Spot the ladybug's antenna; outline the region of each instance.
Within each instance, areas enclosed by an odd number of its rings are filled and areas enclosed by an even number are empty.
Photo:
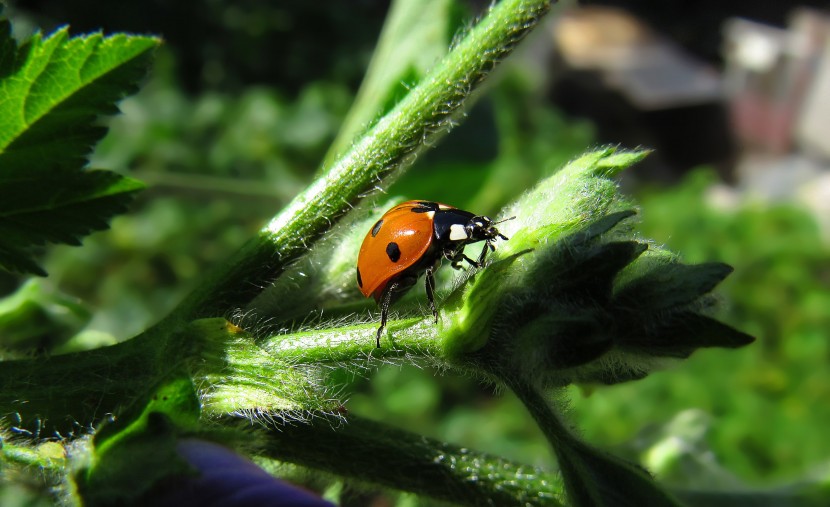
[[[492,223],[493,226],[516,218],[516,216],[511,216],[511,217],[500,220]],[[509,238],[503,234],[497,231],[497,237],[498,237],[504,240],[508,240]]]

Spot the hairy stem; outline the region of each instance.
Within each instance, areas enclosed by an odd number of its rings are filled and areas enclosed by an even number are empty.
[[[175,321],[222,315],[232,308],[244,305],[293,261],[307,253],[309,247],[322,237],[342,216],[360,202],[363,197],[382,186],[388,177],[410,165],[418,153],[450,129],[470,95],[538,22],[549,8],[549,0],[504,0],[494,7],[484,19],[388,114],[383,117],[318,179],[299,195],[228,262],[209,274],[168,319]]]
[[[293,364],[311,363],[316,364],[328,364],[375,358],[375,359],[408,356],[429,357],[439,354],[438,327],[429,319],[412,318],[390,321],[388,325],[389,334],[383,339],[390,342],[377,349],[374,341],[377,323],[353,325],[273,336],[260,341],[259,345],[270,354]]]
[[[552,446],[558,461],[570,504],[576,507],[598,506],[607,507],[627,506],[680,507],[679,503],[669,494],[660,488],[646,470],[634,464],[596,448],[578,438],[567,426],[560,414],[537,387],[515,372],[501,372],[500,377],[524,404]]]
[[[392,488],[416,493],[460,505],[539,506],[562,506],[563,486],[559,477],[536,468],[437,441],[366,419],[350,415],[346,423],[333,419],[314,419],[308,424],[295,424],[268,431],[265,455],[277,459]]]
[[[544,395],[536,388],[515,375],[502,375],[501,378],[522,402],[555,450],[575,438],[559,414],[553,408]]]

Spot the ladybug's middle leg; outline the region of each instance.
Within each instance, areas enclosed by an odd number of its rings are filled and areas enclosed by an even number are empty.
[[[444,257],[448,258],[451,262],[451,267],[458,270],[464,269],[461,263],[462,261],[466,261],[471,265],[476,268],[481,267],[481,263],[478,263],[464,254],[463,250],[456,252],[447,252]]]
[[[435,285],[434,273],[435,267],[431,266],[426,269],[425,284],[426,292],[428,299],[436,324],[438,323],[438,315],[436,307],[434,295]]]

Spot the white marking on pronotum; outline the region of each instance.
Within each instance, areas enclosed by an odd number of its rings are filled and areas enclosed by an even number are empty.
[[[464,225],[458,224],[452,224],[450,227],[449,239],[452,241],[458,241],[468,239],[468,236]]]

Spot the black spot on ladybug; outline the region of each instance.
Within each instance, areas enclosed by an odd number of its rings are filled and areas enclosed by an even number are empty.
[[[357,278],[357,282],[360,288],[364,287],[363,286],[361,275],[359,268],[357,269],[356,270]]]
[[[383,220],[381,219],[374,225],[371,231],[371,236],[374,237],[378,234],[383,223]]]
[[[401,253],[400,249],[397,243],[393,242],[389,242],[386,247],[386,253],[389,258],[392,262],[396,262],[400,259]]]

